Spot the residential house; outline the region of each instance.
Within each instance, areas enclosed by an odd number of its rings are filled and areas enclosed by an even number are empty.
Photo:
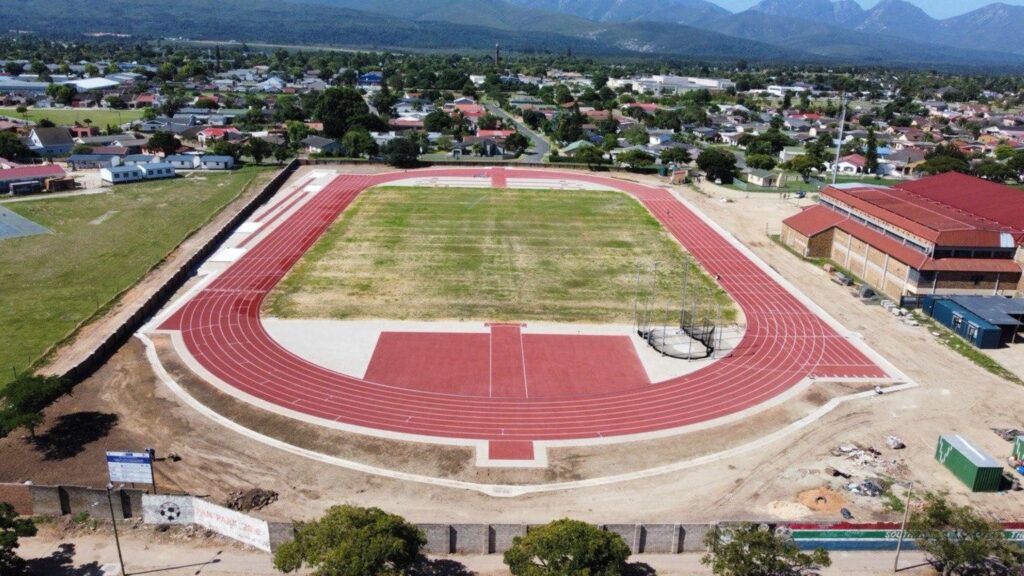
[[[205,148],[211,145],[216,141],[236,141],[242,139],[242,134],[235,128],[228,128],[208,127],[201,130],[197,133],[197,139],[201,147]]]
[[[311,154],[340,154],[343,150],[341,144],[335,140],[315,135],[311,135],[301,141],[305,151]]]
[[[68,128],[64,127],[57,127],[43,128],[37,127],[32,129],[27,138],[26,145],[34,152],[41,156],[50,157],[68,155],[74,146],[74,141]]]
[[[778,171],[769,171],[749,168],[744,170],[747,183],[752,185],[769,188],[781,188],[785,186],[787,178],[784,172]]]
[[[838,173],[843,174],[863,174],[865,169],[866,161],[864,156],[857,154],[851,154],[839,159],[838,164]],[[834,163],[830,163],[828,167],[830,171],[835,170]]]

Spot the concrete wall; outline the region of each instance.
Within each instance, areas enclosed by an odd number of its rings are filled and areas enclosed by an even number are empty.
[[[14,504],[17,511],[24,515],[47,516],[75,515],[84,513],[96,519],[107,520],[111,518],[111,503],[113,504],[115,519],[119,521],[129,518],[142,517],[142,490],[122,489],[111,491],[111,502],[107,502],[107,490],[77,486],[46,486],[0,483],[0,500]]]

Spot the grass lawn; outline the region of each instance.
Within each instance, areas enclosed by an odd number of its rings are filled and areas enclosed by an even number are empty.
[[[404,188],[385,187],[367,191],[347,210],[272,293],[264,312],[277,317],[504,320],[541,320],[565,322],[632,323],[638,262],[659,264],[658,289],[661,310],[678,310],[684,261],[690,270],[690,284],[701,286],[709,303],[713,295],[733,319],[736,313],[729,299],[694,263],[640,204],[625,194],[615,192]]]
[[[75,109],[69,108],[40,109],[29,108],[23,117],[15,108],[0,108],[0,115],[18,119],[37,121],[46,118],[58,125],[73,125],[76,121],[84,124],[84,119],[90,119],[93,126],[103,129],[107,124],[117,125],[142,118],[143,110],[112,110],[100,108]]]
[[[109,193],[7,203],[3,206],[52,230],[52,234],[0,240],[0,347],[0,388],[12,379],[14,371],[25,370],[147,273],[181,242],[242,193],[248,184],[271,175],[271,168],[259,168],[119,186]]]

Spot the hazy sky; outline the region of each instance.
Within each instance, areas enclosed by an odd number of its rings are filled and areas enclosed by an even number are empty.
[[[933,17],[942,18],[961,14],[995,2],[997,0],[909,0],[910,2],[919,6]],[[730,10],[736,11],[748,8],[756,4],[760,0],[711,0]],[[863,7],[867,8],[876,4],[881,0],[857,0]],[[1024,0],[999,0],[1007,4],[1024,5]]]

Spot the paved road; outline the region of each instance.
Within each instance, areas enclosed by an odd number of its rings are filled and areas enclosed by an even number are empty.
[[[510,121],[516,125],[519,131],[530,138],[534,152],[531,154],[525,154],[518,159],[518,161],[525,162],[543,162],[546,155],[550,152],[551,146],[544,138],[524,124],[520,122],[499,107],[491,104],[485,104],[486,110],[504,120]]]

